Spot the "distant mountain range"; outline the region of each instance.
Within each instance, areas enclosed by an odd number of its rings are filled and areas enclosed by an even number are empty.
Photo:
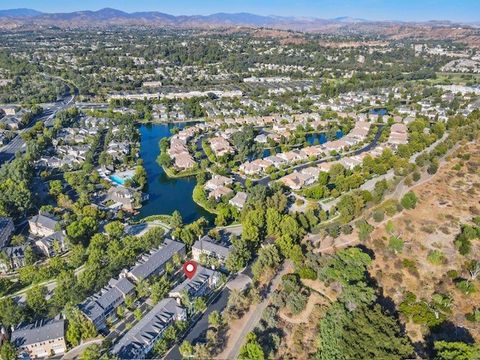
[[[19,9],[14,9],[0,10],[0,17],[30,17],[42,15],[43,13],[32,9],[22,8],[17,8]]]
[[[247,13],[219,13],[208,15],[176,16],[154,11],[129,13],[110,8],[106,8],[96,11],[81,11],[66,13],[44,13],[31,9],[18,9],[0,10],[0,28],[36,27],[55,26],[67,28],[100,27],[116,25],[143,26],[159,27],[163,26],[184,27],[229,27],[233,26],[266,27],[280,29],[288,29],[305,31],[322,29],[334,27],[361,25],[365,26],[377,23],[386,23],[348,17],[339,17],[332,19],[324,19],[301,17],[264,16]],[[429,26],[444,26],[452,24],[446,20],[441,22],[429,22]],[[388,23],[403,24],[397,21]]]

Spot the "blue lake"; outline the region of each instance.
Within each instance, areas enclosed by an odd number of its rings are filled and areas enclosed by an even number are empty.
[[[328,141],[327,137],[325,133],[313,133],[311,134],[307,134],[306,137],[306,141],[311,145],[316,145],[320,144],[320,145],[325,143]]]
[[[320,144],[320,145],[324,144],[329,141],[328,140],[326,133],[310,133],[305,136],[305,139],[309,145],[316,145]],[[260,158],[264,158],[269,156],[273,154],[270,148],[266,148],[268,149],[264,149],[260,157]],[[344,135],[342,130],[338,130],[335,134],[336,139],[341,139]],[[273,153],[279,153],[282,151],[281,150],[280,146],[279,146],[275,148],[275,152]],[[254,160],[255,157],[251,157],[247,159],[250,160],[248,161]]]
[[[310,145],[321,144],[319,145],[325,144],[328,140],[326,133],[312,133],[306,135],[306,140]],[[341,139],[344,135],[342,130],[338,130],[335,134],[336,139]]]
[[[382,116],[384,116],[388,114],[388,110],[385,108],[375,108],[373,109],[372,109],[368,112],[371,114]]]
[[[144,203],[137,217],[138,219],[152,215],[165,214],[170,214],[177,209],[182,215],[184,222],[191,222],[203,216],[208,220],[213,220],[214,216],[196,204],[192,199],[192,193],[196,183],[196,177],[178,178],[169,178],[157,162],[157,158],[160,152],[159,142],[162,138],[172,136],[171,130],[175,127],[180,128],[185,127],[185,124],[153,124],[149,125],[141,125],[139,128],[141,139],[140,155],[143,160],[147,174],[148,184],[147,192],[149,196],[149,200]],[[307,140],[310,144],[314,143],[316,138],[321,145],[327,141],[325,134],[320,133],[307,135]],[[265,157],[270,155],[270,151],[266,148],[261,157]],[[343,134],[340,130],[336,135],[337,138],[342,138]]]
[[[182,128],[185,124],[155,124],[151,125],[141,125],[139,129],[141,137],[141,142],[140,155],[144,162],[144,166],[147,171],[149,200],[142,205],[138,218],[142,218],[147,216],[161,214],[170,214],[177,209],[182,215],[184,222],[191,222],[203,216],[209,220],[213,220],[213,215],[206,211],[195,203],[192,199],[192,193],[196,183],[195,177],[183,178],[169,178],[157,162],[157,158],[160,152],[159,143],[162,138],[171,136],[171,130],[173,127]]]

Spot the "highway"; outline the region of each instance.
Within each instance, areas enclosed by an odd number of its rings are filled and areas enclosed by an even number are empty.
[[[3,163],[12,161],[17,153],[25,151],[26,144],[21,135],[24,132],[31,128],[37,121],[43,121],[46,127],[53,126],[54,120],[56,113],[69,107],[74,101],[75,95],[68,97],[56,102],[49,108],[44,110],[44,112],[38,117],[34,119],[23,129],[18,131],[17,136],[14,138],[7,144],[0,149],[0,165],[4,164]]]

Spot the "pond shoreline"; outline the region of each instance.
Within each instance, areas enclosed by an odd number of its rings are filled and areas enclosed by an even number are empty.
[[[142,124],[137,127],[140,133],[140,156],[144,162],[144,167],[147,173],[148,189],[149,200],[145,202],[136,217],[137,221],[152,215],[171,215],[173,211],[178,210],[182,216],[184,222],[191,222],[201,217],[205,217],[209,221],[213,221],[215,216],[194,202],[192,197],[193,191],[197,183],[195,176],[175,177],[169,177],[166,170],[156,161],[160,151],[159,143],[162,138],[172,136],[172,128],[184,127],[188,125],[184,123],[163,123],[161,124]]]

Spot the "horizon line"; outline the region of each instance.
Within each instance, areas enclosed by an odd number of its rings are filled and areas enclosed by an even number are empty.
[[[32,10],[44,14],[59,14],[61,13],[68,14],[87,11],[96,12],[107,9],[119,11],[128,14],[132,14],[148,12],[156,12],[177,17],[184,16],[209,16],[219,14],[235,15],[236,14],[245,14],[266,17],[275,17],[287,19],[297,19],[330,20],[334,20],[342,18],[348,18],[368,22],[394,22],[417,23],[440,22],[447,22],[465,24],[480,23],[480,20],[456,20],[444,18],[445,19],[434,18],[422,20],[410,20],[388,19],[371,19],[347,15],[340,15],[332,17],[322,17],[303,15],[282,15],[270,14],[266,15],[248,11],[230,12],[221,11],[204,14],[197,13],[187,14],[176,14],[172,12],[164,12],[160,10],[146,10],[128,11],[117,8],[107,6],[96,9],[85,9],[69,11],[45,11],[27,7],[0,8],[0,11],[25,10]]]

